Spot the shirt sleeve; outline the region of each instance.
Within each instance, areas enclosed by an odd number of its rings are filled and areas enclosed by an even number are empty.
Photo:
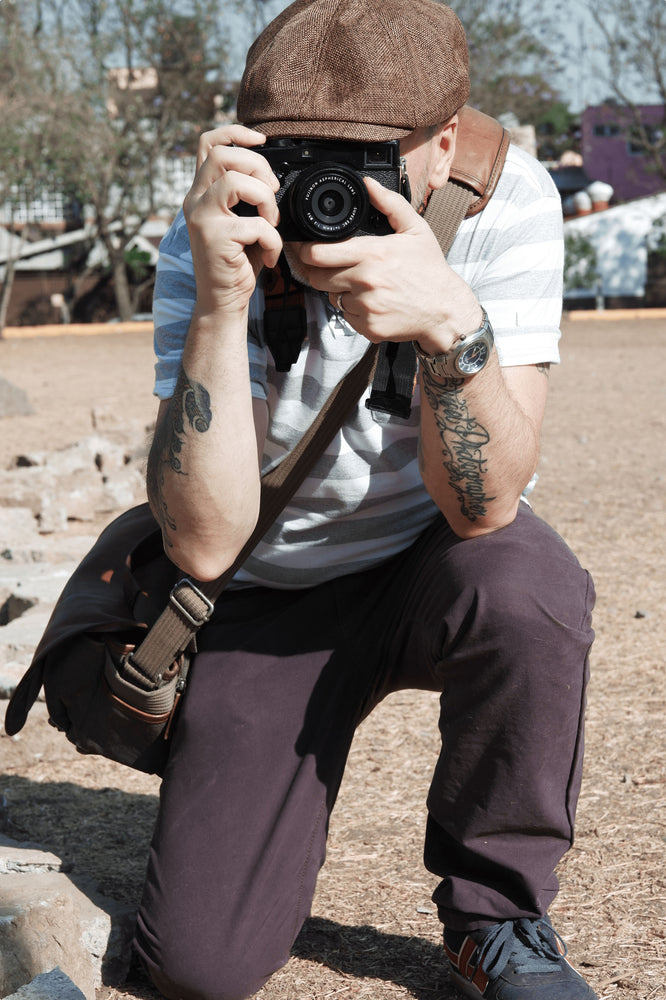
[[[545,168],[527,153],[511,146],[497,189],[483,212],[462,223],[448,258],[451,265],[472,288],[489,315],[494,332],[499,361],[504,366],[559,362],[559,347],[563,286],[563,219],[559,194]]]
[[[196,300],[196,282],[186,222],[181,210],[160,244],[153,304],[155,368],[154,394],[162,400],[173,396],[181,366],[183,351]],[[257,318],[261,295],[256,291],[250,306],[250,332],[248,336],[248,355],[253,396],[265,399],[267,395],[266,374],[266,350],[260,339],[251,332],[259,326]]]

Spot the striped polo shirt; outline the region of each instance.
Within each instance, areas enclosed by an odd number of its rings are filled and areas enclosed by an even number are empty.
[[[301,588],[378,564],[410,545],[436,515],[436,507],[425,490],[419,473],[417,455],[420,400],[417,386],[409,419],[370,412],[362,399],[282,514],[236,576],[235,585],[261,585],[278,588]],[[494,330],[499,361],[504,366],[557,362],[562,296],[562,215],[560,197],[547,171],[532,157],[511,145],[497,189],[483,213],[463,221],[447,258],[452,268],[469,284],[487,311]],[[248,358],[253,394],[268,401],[269,421],[263,457],[264,473],[278,463],[294,446],[333,388],[369,346],[331,307],[327,295],[306,292],[307,338],[289,373],[277,373],[263,337],[263,294],[258,287],[251,301],[248,331]],[[196,292],[187,228],[181,212],[161,243],[154,302],[156,367],[155,394],[162,399],[173,395]]]

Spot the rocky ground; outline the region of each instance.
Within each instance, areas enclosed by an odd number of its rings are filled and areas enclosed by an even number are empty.
[[[534,508],[560,531],[595,577],[598,595],[588,717],[587,756],[576,843],[560,866],[561,891],[552,910],[553,921],[569,944],[570,955],[603,1000],[664,1000],[666,996],[666,753],[663,723],[666,693],[664,611],[666,600],[664,508],[666,437],[666,322],[662,319],[589,319],[564,323],[563,365],[553,371]],[[151,337],[147,333],[0,341],[0,375],[25,391],[33,412],[0,419],[0,675],[6,686],[22,669],[55,589],[104,522],[138,492],[146,434],[153,418]],[[400,693],[384,703],[359,731],[332,824],[328,861],[320,878],[313,913],[287,966],[261,991],[261,1000],[306,1000],[332,997],[454,999],[441,959],[439,927],[430,897],[435,882],[422,867],[423,804],[437,748],[436,699],[427,693]],[[0,738],[0,834],[40,844],[61,857],[73,881],[94,885],[110,898],[132,903],[138,899],[159,782],[100,759],[81,757],[45,723],[44,707],[38,705],[21,735]],[[134,970],[124,988],[103,990],[105,1000],[153,1000],[155,994]]]

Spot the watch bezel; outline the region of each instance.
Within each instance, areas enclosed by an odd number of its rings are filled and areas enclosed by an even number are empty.
[[[494,334],[487,313],[482,306],[483,316],[483,321],[480,327],[472,333],[460,339],[448,353],[432,356],[423,351],[417,341],[414,342],[416,351],[420,360],[434,376],[451,376],[461,378],[471,377],[484,369],[490,358],[494,344]],[[465,353],[480,344],[484,344],[486,348],[482,362],[470,370],[463,370],[459,367],[461,359]]]

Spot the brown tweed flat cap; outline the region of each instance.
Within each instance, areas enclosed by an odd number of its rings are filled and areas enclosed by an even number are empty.
[[[271,136],[296,136],[363,141],[378,141],[405,136],[415,128],[439,124],[449,118],[466,103],[469,95],[468,52],[464,30],[452,9],[434,0],[296,0],[271,22],[250,48],[238,98],[238,120]]]

